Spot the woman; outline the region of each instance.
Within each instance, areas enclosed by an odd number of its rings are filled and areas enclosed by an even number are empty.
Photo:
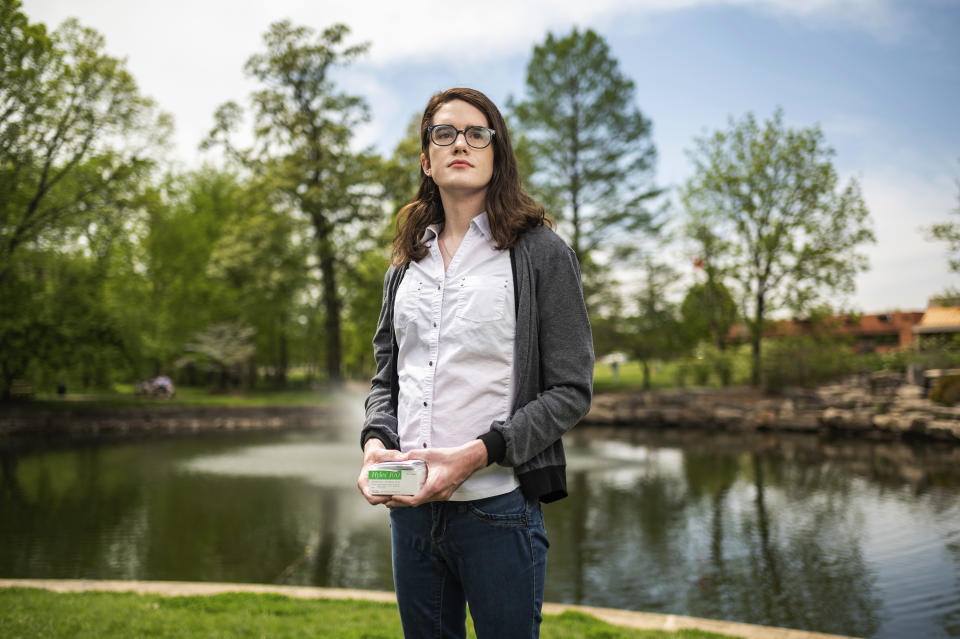
[[[465,603],[469,603],[478,637],[538,637],[544,587],[547,540],[539,504],[567,496],[561,435],[588,412],[592,390],[593,354],[591,334],[574,253],[551,229],[542,209],[523,191],[505,122],[496,106],[478,90],[456,88],[432,96],[422,117],[420,186],[415,200],[400,212],[393,247],[393,262],[385,276],[383,302],[374,342],[377,373],[372,381],[361,439],[364,455],[358,486],[368,502],[390,507],[394,579],[405,637],[465,637]],[[367,489],[367,468],[377,461],[424,459],[428,476],[418,495],[374,496]]]

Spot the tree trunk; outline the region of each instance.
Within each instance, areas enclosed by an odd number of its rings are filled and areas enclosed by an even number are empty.
[[[326,365],[329,382],[334,385],[340,385],[343,380],[341,370],[341,336],[340,315],[341,305],[337,289],[336,278],[336,270],[335,249],[326,237],[319,242],[318,254],[322,278],[323,290],[322,301],[325,313]]]
[[[279,358],[277,370],[277,377],[276,381],[278,386],[285,389],[287,385],[287,373],[289,364],[288,357],[288,342],[286,332],[286,314],[281,315],[281,327],[279,337]]]
[[[247,360],[247,388],[251,391],[255,390],[258,374],[257,366],[255,357],[251,356]]]
[[[641,362],[643,370],[643,386],[644,390],[650,390],[651,386],[651,379],[649,362],[646,360],[642,360]]]
[[[765,311],[764,306],[765,301],[762,293],[758,292],[755,301],[755,313],[753,321],[751,324],[751,346],[752,354],[751,377],[751,382],[754,387],[760,387],[762,379],[761,358],[761,347],[762,329]]]

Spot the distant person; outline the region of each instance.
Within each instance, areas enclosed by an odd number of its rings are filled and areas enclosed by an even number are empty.
[[[576,254],[553,232],[542,207],[524,192],[506,125],[497,107],[483,93],[470,89],[449,89],[430,98],[421,121],[420,186],[415,200],[401,211],[393,244],[393,262],[385,276],[383,302],[373,346],[378,369],[370,387],[361,439],[364,453],[358,487],[370,504],[385,504],[390,510],[395,589],[405,637],[465,637],[465,604],[469,606],[478,638],[538,637],[545,580],[547,541],[540,504],[567,496],[562,434],[582,419],[591,402],[594,354]],[[415,496],[374,496],[368,491],[367,468],[377,461],[421,459],[429,465],[426,483]]]
[[[172,380],[168,377],[164,375],[160,375],[153,381],[153,394],[167,397],[169,398],[174,396],[174,386]]]

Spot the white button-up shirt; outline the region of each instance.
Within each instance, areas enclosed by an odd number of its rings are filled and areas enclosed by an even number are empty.
[[[401,451],[421,448],[459,446],[490,430],[491,422],[509,418],[514,384],[513,371],[515,332],[514,293],[509,251],[497,251],[485,212],[473,218],[467,233],[445,272],[438,244],[438,226],[428,226],[421,241],[429,247],[429,254],[417,262],[411,262],[395,297],[394,326],[399,348],[398,370],[399,384],[398,416]],[[509,492],[519,485],[512,469],[494,464],[473,474],[450,498],[455,501],[479,499]]]

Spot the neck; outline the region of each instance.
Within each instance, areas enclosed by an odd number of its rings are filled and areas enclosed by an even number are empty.
[[[456,238],[462,238],[466,233],[473,218],[485,210],[486,189],[470,194],[453,194],[441,192],[441,197],[444,213],[444,235]]]

